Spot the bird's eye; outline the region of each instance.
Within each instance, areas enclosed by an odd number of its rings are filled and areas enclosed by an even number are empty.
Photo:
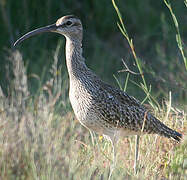
[[[68,24],[68,26],[72,24],[72,22],[71,21],[67,21],[66,24],[67,26]]]

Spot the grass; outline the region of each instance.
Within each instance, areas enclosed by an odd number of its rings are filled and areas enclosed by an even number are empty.
[[[0,54],[6,61],[4,76],[6,80],[0,87],[0,179],[56,179],[107,179],[112,158],[112,151],[111,144],[101,136],[93,134],[93,140],[89,131],[80,125],[73,113],[68,97],[68,84],[67,72],[63,72],[65,64],[58,60],[64,57],[64,41],[58,41],[57,46],[48,51],[44,49],[48,46],[46,40],[37,42],[28,42],[29,46],[23,47],[23,54],[12,49],[6,50],[6,54]],[[85,56],[90,58],[89,65],[99,73],[103,74],[103,66],[108,72],[103,79],[111,80],[111,72],[117,72],[120,63],[114,60],[124,57],[124,45],[132,55],[125,56],[125,62],[130,69],[140,73],[140,76],[133,75],[128,71],[127,75],[123,73],[114,75],[120,88],[128,92],[141,92],[135,96],[141,97],[153,114],[170,127],[178,131],[184,135],[183,141],[179,144],[169,139],[155,135],[149,135],[141,136],[139,147],[139,160],[137,174],[134,174],[133,168],[136,142],[134,137],[122,138],[117,146],[117,164],[111,179],[187,179],[187,132],[186,97],[186,72],[181,60],[185,60],[186,47],[182,44],[182,37],[185,27],[181,26],[179,31],[178,21],[174,21],[177,32],[177,40],[179,51],[182,55],[181,59],[171,45],[170,36],[171,30],[165,13],[161,13],[160,19],[156,21],[154,10],[147,1],[144,12],[140,13],[142,7],[135,1],[127,1],[128,5],[123,8],[118,8],[112,1],[120,19],[118,26],[129,44],[119,40],[120,34],[109,35],[107,29],[112,29],[112,24],[105,20],[105,16],[109,17],[111,13],[108,7],[105,12],[102,7],[106,7],[106,2],[94,3],[83,7],[90,13],[88,18],[95,17],[95,26],[100,26],[94,31],[100,31],[101,36],[111,37],[104,42],[93,32],[89,31],[93,36],[87,34],[94,45],[88,46]],[[12,4],[6,0],[1,4],[3,19],[9,29],[11,43],[14,38],[13,30],[18,28],[8,19],[9,11],[6,7],[11,8]],[[143,14],[149,11],[156,25],[161,24],[163,36],[163,44],[153,39],[147,41],[155,27]],[[38,16],[37,21],[42,22],[47,21],[45,17],[51,20],[51,15],[56,11],[55,7],[65,10],[55,2],[49,0],[47,4],[47,16],[43,7],[42,11],[46,16]],[[36,3],[28,4],[23,2],[25,16],[21,16],[23,21],[32,13],[29,9],[36,9],[36,15],[39,10],[34,6],[41,6]],[[139,32],[134,26],[126,26],[131,23],[138,26],[143,33],[149,33],[139,38],[131,33],[127,34],[127,30]],[[177,18],[169,2],[165,0],[173,19]],[[33,20],[28,18],[26,24],[20,26],[29,30]],[[120,10],[126,11],[127,17],[124,25]],[[141,26],[141,16],[148,20],[145,26]],[[65,12],[68,11],[68,5],[72,8],[71,3],[66,3]],[[151,65],[141,57],[147,59],[152,58]],[[24,58],[26,53],[30,60],[29,64]],[[134,17],[129,24],[129,14]],[[75,8],[80,7],[80,3],[75,3]],[[41,72],[42,62],[46,65]],[[91,11],[90,7],[94,8],[99,11]],[[166,100],[159,100],[163,96]],[[83,18],[85,11],[81,12]],[[2,35],[0,42],[4,40]],[[102,63],[97,59],[103,59]],[[114,19],[111,15],[109,19]],[[135,37],[133,41],[130,37]],[[131,65],[135,62],[136,66]],[[39,70],[40,74],[35,73]]]
[[[176,39],[178,47],[181,53],[182,57],[183,58],[186,70],[187,70],[187,58],[185,57],[184,48],[183,42],[182,42],[180,33],[179,26],[177,19],[173,11],[169,0],[167,1],[168,0],[164,0],[164,2],[168,8],[172,17],[174,23],[176,28],[177,33],[176,35]],[[183,2],[186,4],[186,1]]]
[[[111,146],[109,142],[105,140],[100,136],[94,136],[94,146],[91,141],[89,132],[76,120],[67,100],[63,94],[67,92],[67,81],[62,81],[60,71],[57,67],[57,61],[56,57],[58,57],[59,48],[58,45],[54,55],[54,62],[50,70],[49,75],[50,79],[42,86],[34,98],[31,99],[27,81],[26,70],[23,64],[22,56],[19,51],[12,52],[8,59],[11,61],[14,71],[13,72],[15,78],[12,82],[11,96],[5,97],[1,90],[0,99],[0,156],[0,178],[3,179],[107,179],[109,168],[111,161]],[[187,169],[186,164],[187,158],[186,154],[187,138],[180,144],[168,139],[154,135],[141,136],[140,147],[139,169],[136,176],[133,171],[134,153],[133,149],[135,145],[134,138],[122,138],[118,145],[117,151],[118,153],[118,162],[112,177],[114,179],[160,179],[163,177],[168,178],[185,179]],[[186,132],[187,126],[187,118],[184,112],[172,107],[170,97],[167,102],[160,110],[153,109],[153,114],[159,118],[164,120],[164,123],[182,133]]]

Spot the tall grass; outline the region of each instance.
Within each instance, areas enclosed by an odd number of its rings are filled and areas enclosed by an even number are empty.
[[[60,76],[61,69],[56,68],[60,43],[57,48],[54,54],[54,62],[48,73],[49,79],[41,88],[34,98],[30,97],[25,67],[21,55],[19,51],[12,52],[8,58],[12,65],[14,78],[13,80],[9,79],[12,84],[9,97],[5,96],[1,90],[0,97],[0,178],[3,179],[95,179],[107,179],[111,160],[111,148],[110,143],[101,138],[96,141],[96,145],[92,146],[89,132],[76,120],[72,111],[68,106],[69,102],[64,97],[63,93],[67,93],[67,81],[62,81],[63,77]],[[123,139],[119,142],[117,150],[118,160],[115,171],[113,171],[112,179],[158,179],[162,177],[169,178],[185,178],[186,174],[186,152],[187,142],[185,138],[181,144],[177,144],[171,140],[155,135],[148,135],[141,138],[139,164],[139,170],[135,176],[133,170],[134,154],[133,150],[135,145],[133,137]],[[163,105],[160,111],[153,109],[153,114],[164,121],[170,127],[178,130],[182,133],[186,131],[187,125],[187,118],[184,112],[172,107],[171,98],[168,98],[167,104]],[[56,102],[57,107],[53,106]]]
[[[187,59],[184,52],[184,47],[183,42],[182,42],[179,28],[179,24],[175,15],[172,9],[171,4],[169,0],[164,0],[164,2],[168,8],[172,17],[174,24],[176,28],[177,33],[176,35],[176,39],[178,47],[181,53],[182,57],[183,58],[186,70],[187,70]],[[186,4],[186,1],[183,2]]]

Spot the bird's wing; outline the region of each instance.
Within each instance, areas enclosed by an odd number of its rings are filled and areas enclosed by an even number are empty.
[[[127,95],[126,93],[103,82],[101,83],[102,82],[98,83],[101,85],[99,90],[98,91],[98,96],[99,97],[94,100],[98,102],[94,102],[96,111],[98,112],[100,117],[106,122],[107,122],[109,126],[110,124],[116,127],[121,127],[126,128],[130,130],[137,131],[141,130],[142,124],[143,126],[144,116],[146,109],[140,103],[139,101],[132,97]]]
[[[132,96],[128,96],[126,93],[103,82],[104,83],[98,83],[101,84],[99,93],[98,93],[100,102],[94,103],[100,106],[95,108],[100,110],[98,111],[105,122],[107,122],[108,126],[112,125],[118,128],[122,128],[137,132],[143,132],[148,133],[159,134],[166,137],[176,139],[174,140],[180,141],[180,140],[182,136],[181,134],[171,129],[165,125],[150,113],[144,106],[140,104],[140,102],[133,97]]]
[[[141,104],[139,101],[132,96],[130,96],[125,92],[117,88],[113,87],[110,85],[102,81],[103,82],[99,84],[102,84],[101,89],[102,87],[102,91],[104,91],[110,94],[116,98],[117,101],[118,99],[118,102],[124,105],[129,105],[140,108],[141,109],[145,109],[146,111],[146,108],[142,105]]]

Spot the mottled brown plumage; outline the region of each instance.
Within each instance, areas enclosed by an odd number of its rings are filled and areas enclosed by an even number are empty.
[[[85,60],[82,56],[82,25],[80,20],[76,17],[71,15],[72,16],[65,16],[59,19],[55,24],[34,30],[34,31],[28,33],[16,41],[15,45],[27,38],[33,35],[44,32],[55,32],[64,35],[66,38],[66,59],[70,82],[70,86],[69,97],[74,111],[77,118],[83,126],[109,137],[113,142],[117,141],[119,136],[138,135],[146,133],[151,134],[157,134],[180,141],[181,134],[169,128],[161,122],[150,113],[147,110],[138,100],[124,92],[105,83],[86,66]]]

